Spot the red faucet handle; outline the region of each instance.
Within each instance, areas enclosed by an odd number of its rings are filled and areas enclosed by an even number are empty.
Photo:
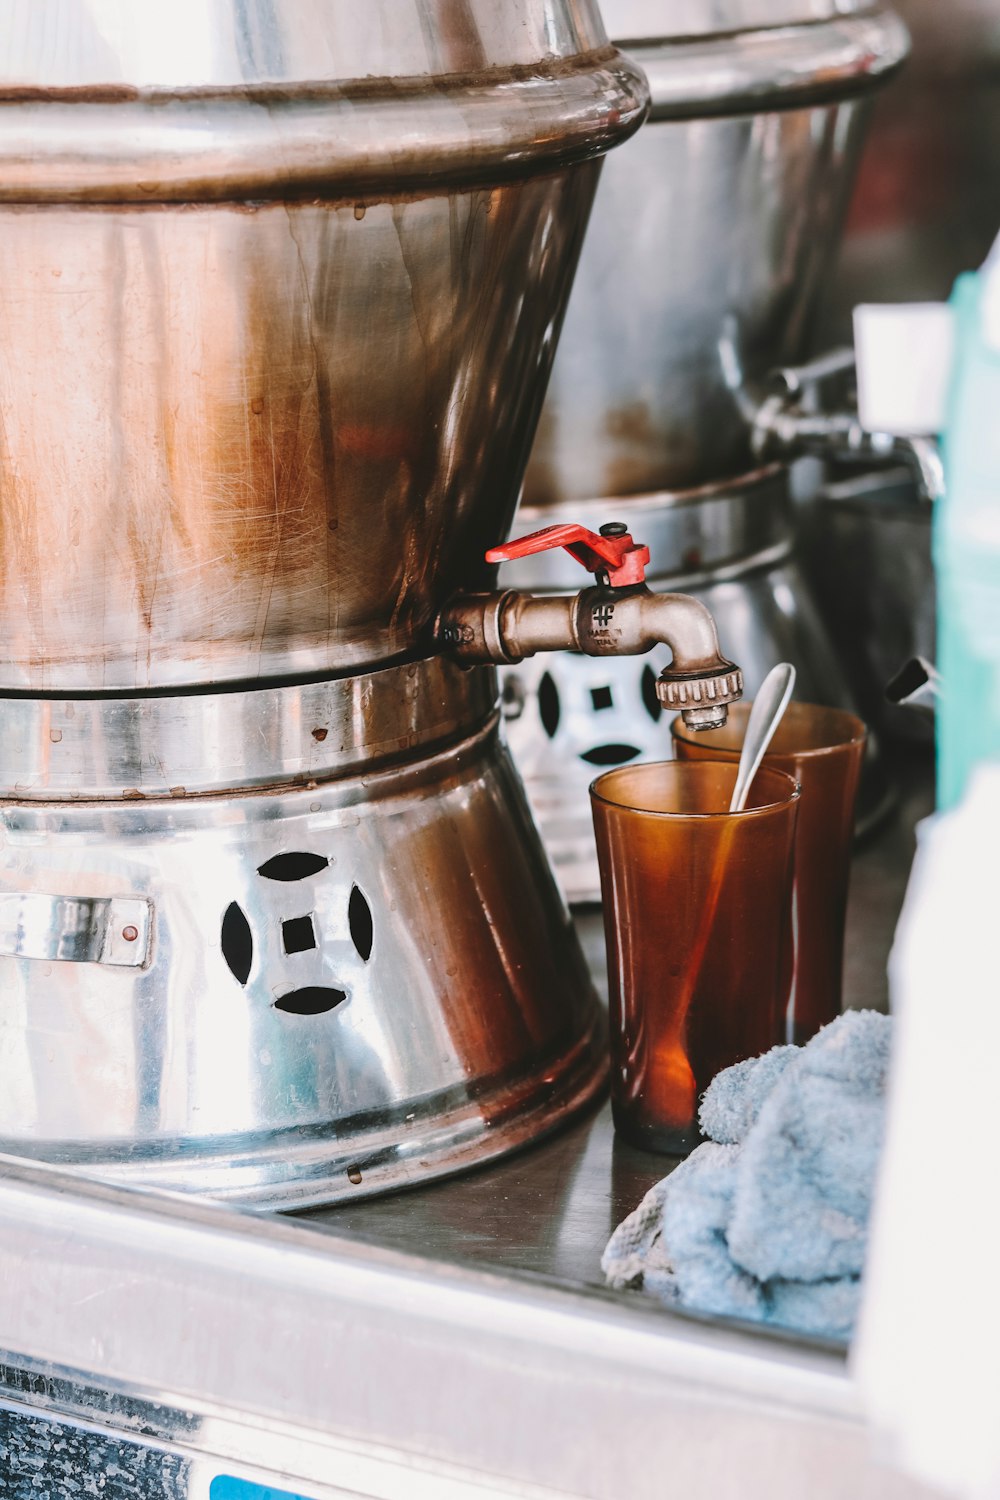
[[[485,555],[486,561],[492,563],[510,561],[529,555],[563,547],[591,573],[606,572],[610,586],[621,587],[643,582],[650,555],[648,547],[635,541],[622,523],[610,523],[598,534],[579,524],[563,524],[553,525],[489,550]]]

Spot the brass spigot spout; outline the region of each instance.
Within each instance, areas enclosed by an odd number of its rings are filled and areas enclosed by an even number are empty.
[[[435,629],[439,643],[460,662],[512,664],[541,651],[567,650],[593,656],[637,655],[663,643],[671,649],[672,661],[656,681],[659,700],[694,729],[715,728],[726,723],[728,704],[742,697],[741,670],[721,654],[713,616],[698,600],[684,594],[651,592],[642,580],[648,549],[634,544],[624,527],[603,528],[600,538],[580,527],[552,527],[487,554],[488,561],[499,561],[562,544],[598,575],[599,583],[572,595],[535,595],[513,590],[458,596],[443,608]]]

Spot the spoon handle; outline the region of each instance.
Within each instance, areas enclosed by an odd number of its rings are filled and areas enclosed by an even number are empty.
[[[780,662],[768,673],[756,695],[749,716],[730,805],[730,812],[743,811],[750,787],[794,689],[796,673],[793,664]]]

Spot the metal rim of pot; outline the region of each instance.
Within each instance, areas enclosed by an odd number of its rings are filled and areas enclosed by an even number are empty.
[[[595,529],[609,518],[623,522],[632,534],[649,546],[652,559],[647,572],[659,590],[689,591],[777,565],[790,555],[792,548],[792,526],[785,466],[770,465],[735,480],[730,479],[686,491],[633,494],[587,500],[570,500],[555,504],[523,505],[516,515],[514,536],[526,534],[545,526],[576,519]],[[571,589],[576,579],[575,564],[564,551],[545,554],[541,572],[536,558],[530,571],[523,563],[504,563],[502,577],[505,586],[516,588],[540,583],[546,589]],[[697,534],[696,556],[688,551],[694,530]]]
[[[492,670],[470,672],[439,655],[339,678],[273,686],[214,687],[210,692],[66,697],[21,694],[0,696],[4,727],[0,735],[0,795],[20,801],[55,801],[101,798],[150,801],[266,786],[289,787],[355,775],[380,767],[433,756],[441,746],[480,731],[496,716],[497,686]]]
[[[82,91],[6,95],[0,103],[0,202],[146,202],[283,198],[322,191],[323,197],[370,198],[516,178],[561,168],[600,155],[638,129],[645,116],[648,96],[642,75],[630,60],[609,46],[598,52],[515,69],[436,79],[372,80],[305,86],[293,91],[260,89],[110,99]]]
[[[906,59],[911,41],[905,24],[890,11],[870,10],[721,33],[688,34],[643,38],[621,32],[612,9],[606,20],[616,44],[637,60],[648,78],[652,100],[650,120],[679,120],[801,107],[844,99],[887,80]]]

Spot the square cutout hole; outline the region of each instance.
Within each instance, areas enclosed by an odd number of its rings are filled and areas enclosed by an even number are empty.
[[[293,954],[315,949],[317,945],[313,917],[310,915],[282,921],[282,938],[285,954]]]

